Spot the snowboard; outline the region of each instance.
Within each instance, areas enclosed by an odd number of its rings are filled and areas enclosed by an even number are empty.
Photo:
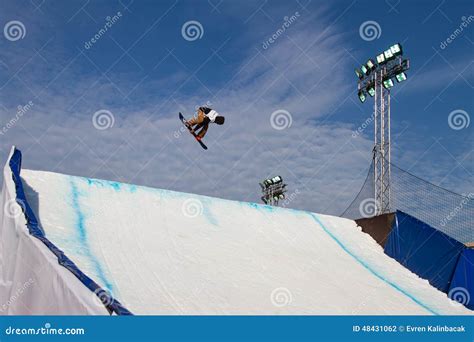
[[[184,125],[194,137],[199,144],[200,144],[203,149],[207,150],[207,146],[200,140],[197,137],[197,135],[193,129],[189,127],[186,123],[186,121],[184,117],[180,111],[179,113],[179,117],[181,121]]]

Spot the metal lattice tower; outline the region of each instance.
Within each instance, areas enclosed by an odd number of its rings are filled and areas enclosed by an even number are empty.
[[[390,90],[394,84],[393,79],[395,78],[399,83],[406,79],[405,71],[409,69],[409,60],[403,58],[403,52],[400,44],[396,44],[377,56],[377,62],[371,59],[359,69],[355,69],[358,77],[358,95],[361,102],[365,102],[367,95],[374,97],[374,110],[373,114],[374,126],[374,146],[373,150],[374,180],[374,187],[375,215],[380,215],[391,211],[391,164],[390,101]]]
[[[391,148],[390,119],[390,89],[386,89],[383,85],[384,70],[382,69],[374,74],[375,81],[374,110],[374,147],[373,151],[374,169],[374,180],[375,190],[374,195],[376,210],[376,215],[388,212],[390,212],[390,176]]]

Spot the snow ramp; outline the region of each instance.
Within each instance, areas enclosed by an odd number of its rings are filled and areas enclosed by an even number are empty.
[[[386,255],[378,244],[351,220],[301,211],[227,200],[126,184],[41,171],[21,170],[21,152],[13,148],[4,170],[0,235],[0,303],[2,314],[219,314],[258,315],[289,314],[375,315],[472,314],[470,310],[452,301],[448,297]]]

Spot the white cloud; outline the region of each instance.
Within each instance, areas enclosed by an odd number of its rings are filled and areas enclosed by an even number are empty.
[[[28,76],[28,91],[22,81],[15,78],[6,88],[4,96],[10,96],[8,111],[1,110],[0,117],[3,121],[14,113],[15,102],[39,94],[33,111],[23,117],[1,140],[4,159],[10,146],[15,143],[24,153],[24,167],[127,182],[238,200],[260,201],[258,181],[278,173],[287,181],[290,192],[298,189],[298,195],[288,206],[338,215],[348,205],[361,186],[370,158],[371,142],[363,136],[352,138],[353,126],[331,121],[321,123],[334,107],[353,94],[346,86],[343,77],[337,70],[344,68],[346,61],[341,51],[344,44],[334,30],[329,30],[313,44],[315,37],[327,27],[322,17],[320,27],[293,28],[266,50],[249,47],[248,56],[230,84],[213,90],[215,97],[210,98],[205,89],[190,98],[179,90],[169,98],[157,95],[157,90],[166,86],[169,95],[191,76],[185,70],[167,79],[156,80],[151,77],[140,84],[131,96],[131,101],[123,100],[123,93],[132,90],[136,84],[123,79],[119,89],[106,78],[89,71],[84,74],[83,65],[89,61],[83,56],[79,56],[65,69],[61,70],[66,64],[63,60],[48,78],[39,66],[46,63],[37,55],[28,67]],[[190,115],[195,106],[210,100],[216,109],[226,116],[226,126],[212,126],[205,140],[209,147],[209,151],[203,151],[186,131],[177,138],[173,134],[181,129],[177,116],[178,110]],[[96,130],[92,123],[92,116],[98,109],[107,109],[115,115],[114,127],[104,131]],[[292,115],[292,126],[283,130],[275,130],[270,123],[271,113],[279,109],[287,110]],[[199,82],[192,76],[186,84],[199,86]],[[14,89],[26,89],[22,97]],[[111,78],[121,77],[110,72]],[[55,82],[45,87],[53,77]]]
[[[471,84],[474,77],[474,73],[472,71],[472,60],[470,59],[453,64],[449,64],[441,59],[441,64],[431,62],[426,65],[424,65],[417,71],[408,71],[408,77],[406,81],[400,85],[400,87],[396,92],[415,92],[440,93],[450,87],[455,85],[459,82],[470,82]],[[432,60],[434,61],[441,58],[439,58]]]

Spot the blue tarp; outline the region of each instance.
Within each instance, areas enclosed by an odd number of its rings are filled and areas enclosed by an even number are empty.
[[[459,259],[462,252],[466,249],[465,245],[423,222],[401,211],[397,211],[395,217],[392,229],[387,240],[385,247],[385,253],[398,261],[407,268],[421,277],[428,280],[431,285],[448,294],[453,276]],[[474,296],[473,292],[470,297]]]
[[[449,294],[451,298],[465,304],[465,306],[474,311],[474,249],[468,249],[466,248],[461,254],[454,273],[449,290]]]

